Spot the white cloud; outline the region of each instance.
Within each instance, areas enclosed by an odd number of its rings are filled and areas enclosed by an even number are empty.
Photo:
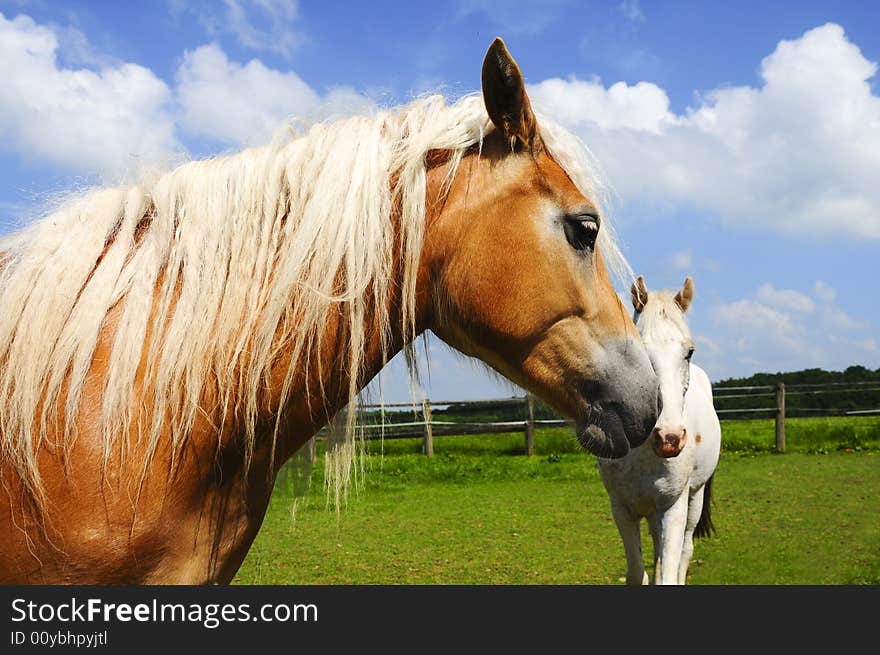
[[[67,66],[80,66],[94,68],[114,67],[120,65],[121,61],[96,49],[81,30],[72,25],[49,23],[46,27],[51,30],[57,41],[57,55]]]
[[[735,336],[737,341],[745,346],[751,337],[760,336],[762,345],[772,345],[789,353],[800,353],[805,349],[801,339],[803,329],[790,314],[752,299],[744,299],[718,306],[715,310],[715,323],[726,327],[727,331]]]
[[[819,316],[820,324],[828,329],[848,331],[849,332],[867,329],[870,325],[862,320],[852,317],[835,305],[828,304],[823,307]]]
[[[817,304],[804,294],[793,289],[780,289],[766,282],[748,297],[716,304],[708,310],[711,328],[695,331],[698,348],[697,362],[704,366],[712,379],[746,375],[759,371],[787,371],[813,367],[839,370],[853,364],[860,364],[874,368],[880,365],[880,356],[870,323],[852,318],[829,299]]]
[[[597,81],[551,79],[529,87],[537,105],[577,132],[598,156],[620,196],[626,201],[642,201],[665,207],[688,206],[706,210],[730,224],[802,234],[811,237],[839,234],[880,240],[880,187],[876,179],[880,164],[880,100],[869,84],[877,69],[846,36],[840,25],[828,24],[812,29],[798,39],[782,42],[761,63],[762,86],[721,87],[702,96],[697,106],[678,116],[670,111],[665,90],[645,81],[630,87],[619,82],[607,88]]]
[[[645,15],[641,9],[638,0],[623,0],[618,7],[618,9],[624,17],[633,22],[638,23],[644,22],[646,19]]]
[[[820,299],[826,302],[833,302],[836,298],[836,290],[824,281],[819,280],[815,282],[814,291],[815,295]]]
[[[172,12],[178,14],[185,13],[193,15],[209,36],[213,38],[228,35],[233,36],[239,45],[252,50],[272,52],[288,58],[306,39],[305,35],[295,26],[299,15],[299,4],[297,0],[223,0],[219,3],[215,1],[171,0]]]
[[[676,269],[686,271],[691,271],[694,266],[694,262],[693,253],[689,250],[684,250],[672,254],[669,259],[669,264]]]
[[[181,111],[180,123],[189,133],[205,137],[224,144],[237,145],[264,142],[289,118],[296,117],[314,120],[331,115],[343,115],[368,109],[373,105],[367,98],[348,87],[335,87],[322,97],[293,71],[283,72],[268,67],[255,58],[244,65],[230,60],[219,46],[212,44],[187,52],[176,74],[176,92]]]
[[[298,32],[291,29],[291,25],[298,16],[298,2],[294,0],[255,0],[251,2],[244,0],[223,0],[226,7],[226,15],[229,28],[236,36],[239,42],[246,47],[258,50],[271,50],[289,56],[302,39]],[[263,13],[263,19],[268,21],[268,26],[262,29],[254,23],[253,13]]]
[[[81,31],[71,27],[38,25],[26,15],[10,20],[0,14],[0,119],[0,149],[15,152],[27,160],[47,162],[85,176],[100,174],[110,182],[137,175],[144,166],[172,164],[185,149],[181,135],[201,137],[223,146],[251,145],[265,142],[293,116],[310,121],[368,111],[375,106],[369,98],[349,87],[334,87],[321,94],[292,71],[284,72],[266,66],[257,58],[243,64],[231,60],[217,44],[206,45],[184,54],[172,88],[147,68],[107,57],[93,48]],[[283,3],[267,2],[269,10]]]
[[[257,138],[265,138],[289,115],[313,112],[320,102],[319,95],[294,72],[284,73],[268,68],[258,60],[252,60],[244,65],[230,61],[218,45],[207,45],[186,53],[176,74],[177,94],[181,110],[180,123],[188,132],[229,144],[242,144]]]
[[[571,77],[566,80],[552,78],[528,87],[529,95],[540,107],[548,110],[554,118],[574,128],[597,129],[603,131],[623,129],[660,135],[665,127],[675,123],[675,117],[669,110],[669,98],[664,90],[652,83],[640,82],[632,86],[620,81],[606,89],[599,80],[585,81]]]
[[[28,159],[46,160],[73,170],[111,174],[118,177],[122,168],[134,172],[144,164],[159,162],[179,148],[169,110],[172,97],[169,87],[149,69],[129,63],[102,66],[96,71],[84,68],[68,68],[58,64],[58,39],[53,31],[37,24],[25,15],[10,20],[0,14],[0,121],[0,147],[18,152]],[[80,40],[78,55],[88,51]]]
[[[778,289],[771,284],[767,283],[760,286],[756,294],[756,298],[760,301],[768,305],[777,307],[783,310],[788,310],[797,313],[806,314],[811,313],[815,310],[815,306],[812,300],[807,296],[794,290],[788,289]]]

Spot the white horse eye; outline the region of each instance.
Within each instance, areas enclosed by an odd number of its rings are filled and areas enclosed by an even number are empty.
[[[690,361],[695,351],[695,347],[690,347],[685,358],[688,361]]]

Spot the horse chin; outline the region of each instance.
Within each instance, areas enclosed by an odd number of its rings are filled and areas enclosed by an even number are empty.
[[[627,455],[630,450],[630,444],[625,431],[623,422],[618,412],[611,408],[602,409],[594,405],[591,409],[589,421],[578,422],[576,430],[578,441],[585,450],[599,457],[615,459]]]
[[[683,448],[679,447],[674,447],[667,444],[664,444],[660,446],[652,446],[654,452],[658,457],[666,459],[676,457],[682,452]]]

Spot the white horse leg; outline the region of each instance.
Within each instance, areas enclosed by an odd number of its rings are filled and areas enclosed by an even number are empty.
[[[693,553],[693,537],[696,526],[699,521],[703,506],[704,492],[705,487],[700,487],[697,491],[692,494],[689,501],[687,515],[687,521],[685,529],[684,538],[678,572],[678,583],[682,585],[686,584],[686,576]]]
[[[660,544],[659,581],[655,579],[655,584],[678,584],[679,561],[681,556],[687,517],[689,490],[685,490],[673,504],[659,516],[658,521]]]
[[[644,568],[641,545],[640,524],[640,518],[618,503],[612,502],[611,507],[613,516],[624,545],[627,566],[626,581],[627,585],[648,585],[648,578]]]

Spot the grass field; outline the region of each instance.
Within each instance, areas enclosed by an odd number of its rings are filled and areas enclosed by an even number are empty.
[[[592,456],[581,452],[569,429],[537,430],[535,457],[522,456],[523,434],[435,437],[435,458],[421,456],[419,439],[369,443],[364,480],[338,515],[326,506],[319,466],[313,471],[311,488],[293,522],[291,482],[282,476],[260,534],[234,582],[246,584],[618,584],[625,571],[622,548]],[[788,419],[786,455],[773,455],[773,421],[733,421],[723,423],[723,451],[716,477],[713,516],[719,535],[697,543],[688,581],[693,584],[880,584],[880,418]],[[651,558],[651,540],[642,528],[646,562]]]

